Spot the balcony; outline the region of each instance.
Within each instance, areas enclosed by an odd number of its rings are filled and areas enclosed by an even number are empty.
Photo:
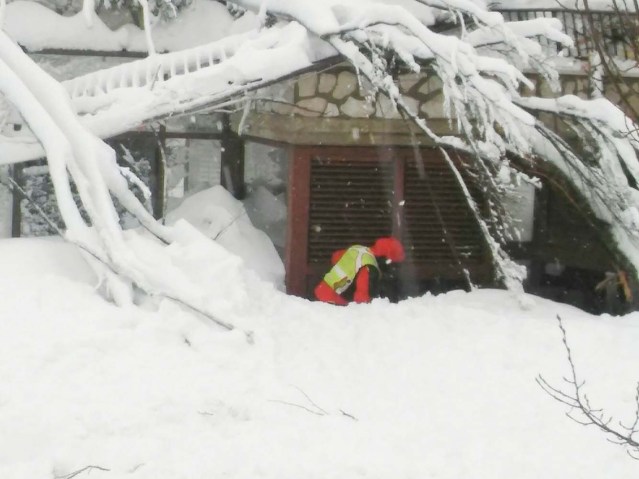
[[[564,50],[562,54],[572,58],[587,59],[590,54],[596,52],[600,49],[599,53],[625,60],[637,60],[639,49],[639,13],[624,11],[590,11],[552,8],[518,9],[504,9],[500,8],[494,10],[501,13],[506,21],[521,21],[532,20],[536,18],[558,18],[564,26],[564,30],[575,42],[574,47]],[[544,48],[559,52],[560,46],[544,38],[538,39]]]

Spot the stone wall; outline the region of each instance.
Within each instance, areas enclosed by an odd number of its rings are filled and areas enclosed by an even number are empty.
[[[401,116],[389,99],[384,94],[371,95],[371,84],[365,78],[359,78],[352,70],[345,66],[340,66],[329,71],[307,73],[289,85],[288,91],[280,92],[280,100],[273,102],[264,102],[259,109],[263,111],[270,111],[281,114],[291,114],[306,117],[378,118],[393,119],[401,119]],[[437,77],[429,77],[417,74],[400,75],[398,86],[406,98],[410,109],[417,110],[426,118],[443,118],[441,83]]]
[[[380,93],[373,93],[367,80],[358,76],[348,65],[343,64],[321,72],[310,72],[288,82],[278,84],[260,92],[252,114],[244,124],[243,133],[252,137],[293,144],[371,145],[390,144],[428,144],[429,140],[405,120],[386,96]],[[432,129],[439,134],[455,134],[455,123],[449,121],[445,115],[441,81],[435,76],[411,73],[398,76],[398,86],[409,108],[428,120]],[[522,87],[522,94],[546,97],[554,97],[564,94],[573,94],[583,98],[591,96],[591,83],[588,72],[575,72],[561,75],[561,91],[554,91],[547,82],[534,75],[528,75],[533,88]],[[639,110],[639,78],[628,79],[627,85],[617,86],[609,83],[605,86],[606,96],[623,107],[622,97]],[[541,114],[540,119],[558,130],[566,128],[552,116]]]
[[[359,78],[348,66],[343,65],[324,72],[312,72],[303,75],[295,81],[289,83],[279,96],[279,100],[273,103],[265,101],[260,107],[260,111],[271,111],[282,114],[291,114],[310,117],[382,118],[391,119],[402,118],[384,94],[371,95],[371,86],[365,78]],[[444,118],[442,89],[440,79],[431,75],[410,73],[399,76],[398,86],[413,111],[417,111],[426,118]],[[528,75],[529,80],[533,83],[533,90],[523,87],[523,94],[533,94],[544,97],[555,97],[561,94],[573,94],[583,98],[591,96],[591,82],[587,71],[561,75],[561,92],[553,91],[548,83],[539,79],[537,75]],[[606,96],[614,103],[618,103],[622,95],[634,105],[639,106],[639,78],[627,78],[624,85],[616,86],[609,82],[605,86]]]

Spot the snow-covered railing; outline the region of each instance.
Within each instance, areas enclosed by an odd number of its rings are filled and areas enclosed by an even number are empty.
[[[602,45],[606,54],[623,59],[631,59],[636,60],[633,45],[639,35],[639,12],[591,10],[587,11],[553,8],[518,9],[500,9],[495,10],[501,13],[506,21],[524,21],[539,18],[558,18],[562,23],[566,32],[574,41],[574,46],[564,50],[568,56],[576,58],[586,58],[592,53],[596,51],[596,43]],[[545,48],[556,51],[559,45],[544,38],[539,38],[538,40]]]
[[[219,63],[235,54],[238,47],[255,33],[230,37],[213,43],[182,51],[151,56],[137,61],[82,76],[63,83],[72,98],[101,95],[117,88],[150,86],[176,76],[188,74]],[[574,40],[574,46],[564,50],[564,54],[578,58],[586,58],[595,48],[596,35],[601,35],[600,39],[607,53],[623,59],[633,58],[634,52],[630,45],[629,35],[637,36],[639,32],[639,13],[620,13],[612,11],[585,11],[547,8],[545,9],[498,9],[506,21],[524,21],[539,18],[557,18],[561,20],[567,32]],[[559,44],[541,36],[538,40],[546,49],[557,51]]]
[[[257,35],[253,32],[227,38],[219,41],[189,49],[176,52],[157,55],[150,55],[149,57],[107,69],[87,74],[62,83],[73,99],[82,96],[93,96],[106,93],[118,88],[139,87],[150,87],[157,82],[167,80],[176,76],[189,74],[220,63],[235,54],[239,47],[247,40]]]
[[[145,122],[173,115],[206,110],[212,106],[219,108],[240,102],[246,92],[306,71],[318,62],[323,63],[337,57],[330,51],[321,56],[309,55],[307,33],[301,25],[293,22],[270,28],[232,36],[211,43],[177,52],[151,55],[145,58],[88,74],[60,83],[68,94],[73,108],[88,129],[101,138],[108,138],[136,128]],[[16,163],[42,157],[45,152],[38,141],[28,133],[3,137],[0,141],[0,163]]]

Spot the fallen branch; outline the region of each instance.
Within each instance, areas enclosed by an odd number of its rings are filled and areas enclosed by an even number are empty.
[[[58,476],[54,476],[58,479],[71,479],[75,477],[84,472],[89,472],[92,470],[98,470],[106,472],[110,472],[110,470],[99,466],[88,465],[83,468],[66,475]]]
[[[65,233],[44,211],[16,181],[9,177],[9,185],[5,185],[13,191],[15,189],[34,207],[37,212],[60,237],[76,246],[108,269],[114,274],[128,277],[124,271],[103,256],[88,245],[83,243],[78,240],[69,238]],[[234,325],[219,319],[201,308],[193,305],[189,302],[165,292],[157,291],[149,291],[134,282],[135,286],[144,291],[150,295],[155,295],[167,299],[187,308],[213,322],[219,326],[229,331],[235,329]],[[253,345],[254,340],[252,331],[245,331],[246,338],[249,343]]]
[[[300,387],[294,386],[304,397],[309,404],[308,406],[304,405],[281,400],[269,400],[269,402],[277,403],[282,404],[289,406],[298,408],[306,411],[314,415],[321,416],[330,416],[331,414],[312,400],[308,394],[304,392]],[[347,417],[357,422],[357,418],[341,409],[339,409],[340,414],[345,417]]]

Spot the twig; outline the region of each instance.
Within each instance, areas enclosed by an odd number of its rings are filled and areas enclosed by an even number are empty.
[[[322,408],[315,403],[302,389],[296,386],[294,386],[301,394],[305,396],[305,397],[315,408],[321,412],[326,415],[328,415],[328,413]]]
[[[303,405],[281,400],[269,400],[269,402],[277,403],[286,405],[302,409],[312,414],[319,416],[330,416],[331,414],[321,407],[314,401],[310,397],[307,393],[297,386],[293,386],[296,390],[302,394],[312,407],[308,407]],[[347,417],[357,422],[357,418],[341,409],[338,411],[345,417]]]
[[[12,191],[16,190],[33,206],[36,211],[55,232],[60,236],[64,238],[65,237],[64,233],[59,225],[48,216],[44,211],[16,181],[10,176],[8,176],[7,179],[9,183],[8,185],[3,182],[1,183],[3,184]]]
[[[570,368],[570,376],[564,379],[571,391],[565,392],[558,388],[551,386],[540,374],[536,379],[541,388],[555,400],[570,407],[567,416],[577,423],[586,426],[594,426],[603,431],[610,441],[628,448],[627,452],[633,457],[639,459],[639,442],[632,437],[639,432],[639,383],[637,387],[635,397],[636,406],[634,422],[629,428],[619,423],[621,430],[612,425],[613,420],[612,416],[607,417],[603,409],[592,407],[587,395],[583,390],[586,381],[579,381],[572,353],[567,338],[567,334],[561,317],[557,315],[558,324],[562,335],[562,340]],[[581,417],[575,417],[573,411],[580,413]]]
[[[227,223],[224,227],[220,229],[216,235],[211,239],[216,240],[225,233],[228,229],[230,227],[242,217],[242,216],[247,215],[247,212],[244,208],[240,213],[234,216],[229,223]]]
[[[306,407],[305,406],[280,400],[269,400],[269,402],[278,403],[290,406],[299,408],[305,410],[310,413],[315,415],[322,416],[328,415],[324,412],[320,411],[316,411]]]
[[[358,421],[358,419],[354,416],[348,413],[341,409],[340,410],[341,414],[355,421]]]
[[[107,472],[111,472],[109,471],[111,470],[98,466],[89,465],[82,468],[67,475],[58,476],[54,476],[58,479],[71,479],[86,471],[90,472],[91,470],[95,469]]]

